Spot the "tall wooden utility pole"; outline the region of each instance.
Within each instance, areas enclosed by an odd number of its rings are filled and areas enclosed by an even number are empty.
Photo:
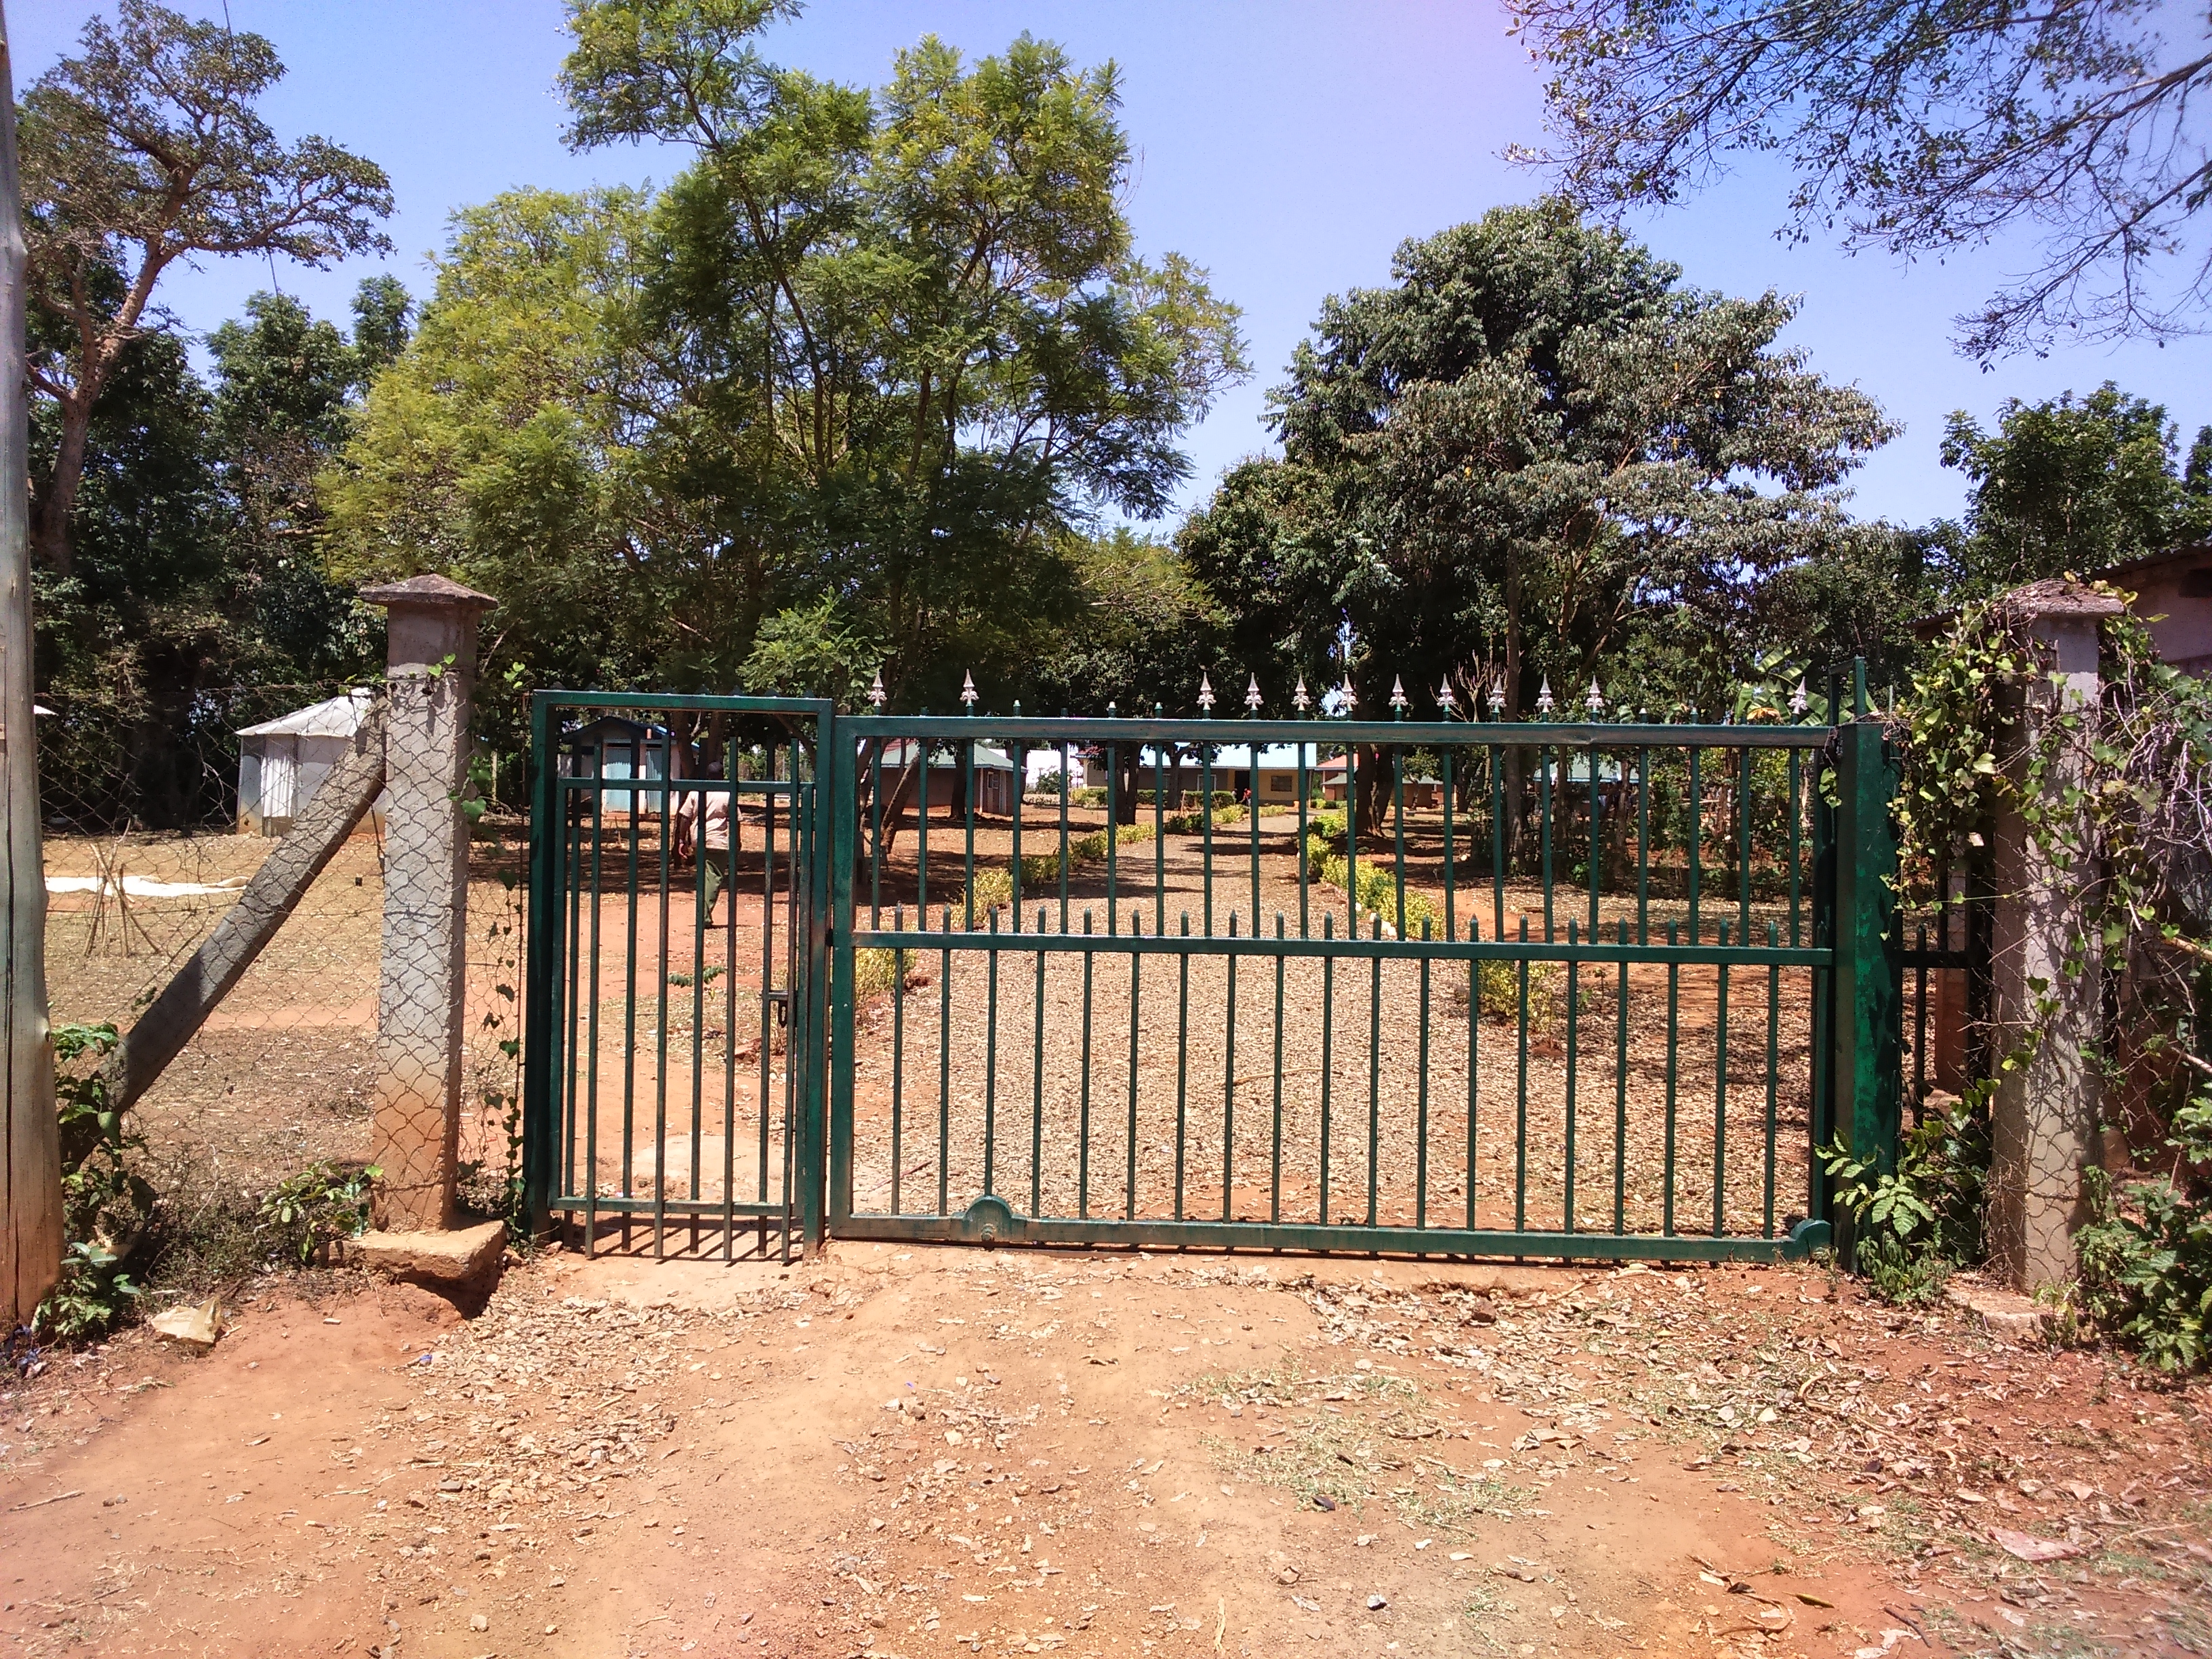
[[[0,1196],[0,1307],[11,1329],[27,1322],[58,1276],[64,1245],[53,1059],[43,957],[46,910],[34,715],[28,508],[25,264],[10,49],[3,9],[0,7],[0,885],[3,885],[5,947],[0,955],[0,1060],[5,1083],[4,1188]]]

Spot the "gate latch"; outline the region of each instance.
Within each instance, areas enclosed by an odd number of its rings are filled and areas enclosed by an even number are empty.
[[[765,1000],[775,1006],[776,1023],[779,1028],[787,1028],[789,1020],[790,992],[787,989],[768,991],[763,994]]]

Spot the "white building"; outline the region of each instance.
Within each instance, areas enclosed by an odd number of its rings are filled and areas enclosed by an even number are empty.
[[[237,732],[240,743],[237,820],[238,833],[270,836],[284,836],[336,765],[351,748],[353,739],[371,706],[372,692],[359,689]],[[380,794],[371,817],[380,824],[384,800]]]

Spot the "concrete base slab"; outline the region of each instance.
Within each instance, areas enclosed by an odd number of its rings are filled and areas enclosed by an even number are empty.
[[[1978,1321],[1993,1335],[2005,1340],[2021,1342],[2042,1340],[2050,1326],[2051,1310],[2016,1291],[1985,1285],[1954,1281],[1945,1287],[1945,1299],[1952,1306]]]
[[[446,1231],[404,1232],[372,1231],[347,1242],[346,1260],[384,1276],[455,1296],[479,1298],[495,1283],[507,1239],[507,1224],[493,1220],[471,1227]]]

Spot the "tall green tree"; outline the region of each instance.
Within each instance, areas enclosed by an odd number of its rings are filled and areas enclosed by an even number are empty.
[[[1943,464],[1964,472],[1972,483],[1963,538],[1950,576],[1955,599],[1981,597],[2027,581],[2069,571],[2083,574],[2212,538],[2212,483],[2203,458],[2212,454],[2212,427],[2201,428],[2185,462],[2179,447],[2179,429],[2163,407],[2106,383],[2078,400],[2072,392],[2032,404],[2011,398],[2000,408],[1993,432],[1961,410],[1950,416],[1941,452]]]
[[[1422,702],[1447,678],[1462,709],[1498,687],[1511,717],[1530,712],[1545,680],[1564,702],[1653,614],[1680,614],[1707,647],[1699,674],[1678,688],[1613,686],[1613,699],[1723,689],[1761,576],[1826,553],[1845,526],[1835,488],[1892,429],[1863,392],[1830,384],[1776,342],[1795,307],[1774,294],[1741,300],[1684,286],[1678,268],[1553,201],[1507,210],[1399,249],[1391,286],[1329,298],[1273,402],[1285,454],[1239,468],[1183,532],[1196,573],[1235,617],[1239,648],[1310,678],[1341,672],[1331,660],[1345,625],[1364,646],[1351,672],[1361,710],[1380,708],[1398,677]]]
[[[765,629],[778,674],[871,641],[897,703],[947,702],[968,669],[1003,697],[1083,599],[1067,537],[1103,513],[1158,516],[1188,471],[1179,439],[1242,366],[1233,313],[1182,258],[1139,259],[1121,206],[1130,161],[1113,67],[1079,70],[1059,48],[1026,38],[972,65],[933,38],[901,54],[878,94],[768,64],[757,36],[785,8],[749,0],[609,0],[570,7],[576,44],[562,71],[578,147],[653,139],[690,145],[697,158],[659,194],[515,192],[462,216],[416,341],[379,384],[331,499],[337,556],[348,569],[373,568],[402,546],[496,592],[533,597],[503,621],[512,650],[578,672],[700,690],[743,684]]]
[[[30,378],[54,406],[55,439],[36,483],[33,537],[45,565],[65,575],[72,566],[71,532],[94,410],[131,343],[163,322],[154,300],[161,276],[173,262],[198,256],[279,255],[313,267],[391,244],[374,226],[393,206],[387,177],[373,163],[319,137],[281,143],[256,106],[285,71],[265,38],[191,19],[148,0],[120,0],[114,23],[95,15],[83,24],[78,55],[64,58],[31,85],[18,112],[29,308],[46,326],[36,328]]]

